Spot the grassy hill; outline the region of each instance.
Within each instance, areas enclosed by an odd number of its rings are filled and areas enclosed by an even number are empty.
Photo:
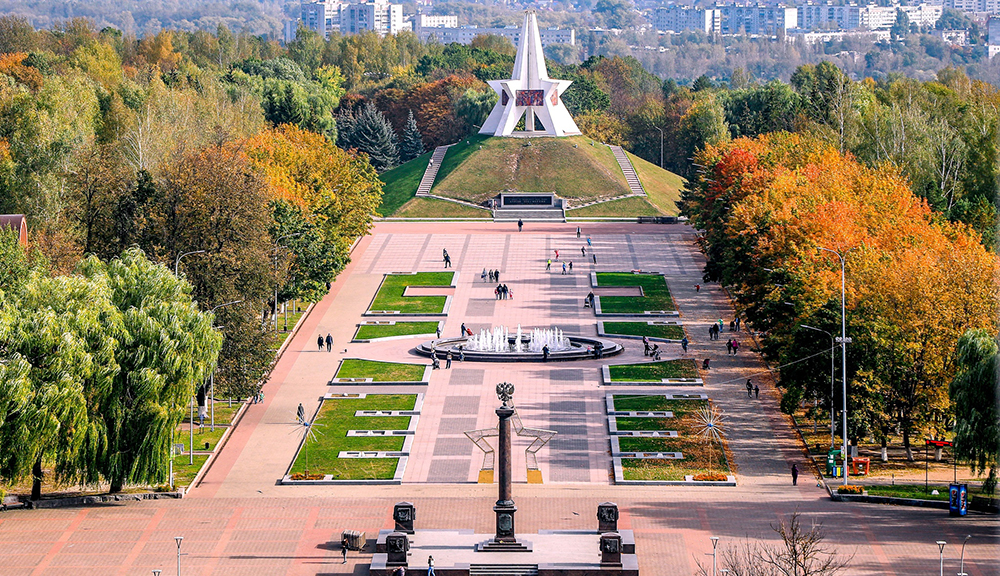
[[[579,136],[562,138],[519,138],[471,137],[450,148],[442,164],[432,193],[480,204],[502,191],[509,190],[524,192],[556,192],[559,196],[571,200],[586,201],[628,194],[627,183],[610,150],[599,143],[592,146],[589,138]]]
[[[382,202],[377,212],[384,217],[392,215],[415,196],[418,187],[433,151],[431,151],[383,173],[379,177],[384,184]]]

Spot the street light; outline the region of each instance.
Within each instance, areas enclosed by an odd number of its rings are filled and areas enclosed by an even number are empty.
[[[177,549],[177,576],[180,576],[181,572],[180,567],[181,552],[180,554],[181,544],[184,538],[181,536],[174,537],[176,543]]]
[[[211,431],[214,431],[214,376],[215,370],[213,367],[213,371],[210,376],[211,421]],[[240,300],[229,302],[218,305],[212,308],[210,312],[214,313],[217,309],[224,307],[241,303],[245,300]]]
[[[660,132],[661,139],[660,137],[660,159],[659,166],[662,170],[663,166],[663,148],[664,134],[662,129],[656,126],[653,127]]]
[[[154,576],[160,576],[160,573],[163,571],[159,569],[153,569],[152,572]]]
[[[823,333],[830,337],[831,341],[831,411],[831,451],[834,447],[835,441],[834,395],[835,383],[835,338],[833,334],[827,331],[814,327],[800,324],[800,327],[806,329]],[[846,459],[845,466],[846,468]]]
[[[169,472],[168,470],[169,477],[168,480],[171,488],[173,488],[174,482],[173,460],[174,430],[172,427],[171,431],[170,450]],[[175,276],[179,276],[179,265],[182,258],[188,255],[206,253],[206,250],[197,250],[195,251],[191,251],[179,254],[175,260]],[[192,465],[193,463],[193,452],[192,454]],[[193,430],[192,432],[192,439],[193,437]]]
[[[713,576],[716,576],[717,568],[717,564],[716,557],[717,559],[716,550],[719,538],[714,536],[709,538],[712,542],[713,548],[712,554],[713,558]]]
[[[972,537],[971,535],[967,535],[963,542],[961,553],[961,558],[960,571],[958,576],[968,576],[964,572],[964,553],[966,544]],[[942,570],[943,572],[943,567]]]
[[[842,286],[841,305],[841,318],[842,316],[841,336],[835,340],[841,344],[842,358],[842,392],[843,448],[844,452],[843,457],[844,463],[843,486],[848,485],[848,479],[849,475],[847,461],[848,443],[847,420],[847,395],[846,346],[852,340],[846,337],[846,314],[845,310],[846,294],[845,271],[845,260],[843,255],[838,251],[822,247],[817,247],[817,249],[832,253],[838,256],[841,267],[841,282]]]
[[[279,244],[282,239],[303,235],[306,232],[298,232],[285,235],[280,237],[275,240],[274,263],[275,270],[277,273],[277,249],[282,246]],[[277,332],[277,311],[278,291],[279,287],[276,281],[274,296],[273,317],[274,327],[274,331]]]
[[[938,540],[936,543],[939,547],[940,561],[940,570],[939,572],[940,576],[943,576],[943,550],[947,542]]]

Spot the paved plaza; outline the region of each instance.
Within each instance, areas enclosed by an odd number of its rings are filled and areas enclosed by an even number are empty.
[[[402,499],[415,503],[418,528],[492,530],[495,486],[475,484],[483,456],[462,432],[496,426],[496,382],[509,381],[515,384],[514,402],[525,426],[559,433],[537,456],[544,484],[526,484],[525,440],[515,437],[513,468],[519,532],[596,528],[596,504],[610,499],[622,508],[621,528],[634,529],[641,573],[648,575],[695,575],[698,561],[711,568],[709,536],[720,536],[720,548],[751,538],[776,542],[771,526],[798,510],[806,527],[823,522],[829,543],[854,557],[847,574],[937,574],[939,540],[947,540],[945,573],[957,574],[960,543],[970,533],[964,569],[971,576],[1000,575],[996,516],[973,515],[956,520],[940,510],[832,502],[816,482],[789,419],[780,413],[773,383],[745,332],[739,355],[726,355],[725,341],[708,341],[708,325],[722,318],[727,328],[733,312],[719,285],[701,283],[702,260],[692,229],[684,225],[584,224],[582,238],[576,238],[576,224],[527,224],[519,234],[516,224],[450,223],[381,223],[355,246],[351,262],[325,299],[315,306],[273,371],[263,403],[251,406],[207,475],[184,499],[0,514],[0,574],[150,574],[152,568],[175,574],[176,552],[173,536],[183,536],[182,574],[366,574],[370,553],[352,552],[342,565],[338,536],[343,529],[363,530],[373,539],[381,528],[392,527],[391,506]],[[457,337],[463,322],[474,332],[497,325],[559,328],[572,335],[597,336],[596,317],[583,303],[593,271],[645,270],[664,273],[691,342],[688,358],[712,360],[701,388],[602,386],[601,365],[643,361],[641,342],[623,339],[627,351],[611,359],[556,363],[454,363],[450,370],[435,370],[427,386],[328,385],[343,357],[429,363],[411,351],[420,338],[351,344],[351,339],[385,273],[441,271],[446,248],[459,275],[442,337]],[[614,486],[605,405],[607,392],[652,391],[705,393],[726,413],[738,487]],[[278,484],[293,459],[301,438],[293,420],[299,402],[312,414],[325,393],[424,393],[424,402],[401,486],[290,486]],[[498,269],[514,298],[497,301],[493,284],[480,280],[482,269]],[[317,334],[334,337],[333,352],[316,351]],[[749,377],[761,387],[760,399],[748,399],[744,384]],[[663,359],[682,358],[680,345],[666,344]],[[791,486],[789,470],[795,462],[803,472],[797,487]],[[573,273],[562,275],[562,261],[573,261]]]

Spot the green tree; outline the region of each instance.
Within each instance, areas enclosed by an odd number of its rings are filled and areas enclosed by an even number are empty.
[[[387,170],[399,163],[399,155],[397,145],[397,137],[391,126],[382,113],[369,103],[355,119],[352,129],[347,139],[350,146],[368,154],[372,165],[380,172]]]
[[[411,110],[410,109],[404,129],[402,139],[400,143],[400,158],[403,163],[423,154],[425,150],[423,144],[422,137]]]
[[[992,494],[997,483],[998,456],[1000,452],[1000,410],[997,383],[1000,376],[1000,361],[997,339],[985,330],[970,330],[959,339],[956,348],[956,359],[958,370],[949,388],[949,394],[954,406],[955,424],[954,450],[958,458],[969,463],[973,472],[981,476],[988,469],[989,475],[984,485],[984,491]]]
[[[169,462],[169,445],[171,433],[183,417],[185,407],[198,386],[207,378],[217,359],[222,338],[213,328],[211,315],[200,312],[191,295],[191,286],[162,265],[151,263],[137,247],[124,251],[121,258],[105,263],[94,257],[87,259],[81,267],[86,277],[109,288],[108,297],[121,316],[123,330],[119,333],[116,359],[120,369],[107,387],[95,391],[91,398],[97,405],[92,418],[101,420],[106,446],[95,462],[87,462],[88,479],[99,475],[110,483],[111,492],[119,492],[126,483],[156,483],[166,479]]]
[[[335,242],[327,242],[318,226],[308,220],[303,210],[285,201],[272,201],[273,219],[271,230],[271,236],[276,239],[286,237],[282,242],[281,253],[287,254],[285,280],[279,291],[279,302],[295,299],[311,302],[318,302],[327,292],[327,285],[334,280],[337,274],[346,264],[343,254],[339,253]]]

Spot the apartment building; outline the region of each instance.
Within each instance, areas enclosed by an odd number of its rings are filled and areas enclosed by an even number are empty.
[[[721,33],[721,11],[713,8],[698,8],[691,6],[671,6],[657,8],[653,15],[653,22],[655,30],[680,32],[690,30],[700,30],[706,33]]]
[[[797,26],[797,9],[793,7],[750,4],[744,5],[717,5],[705,8],[697,8],[686,6],[673,6],[658,8],[654,14],[654,25],[657,30],[678,32],[688,30],[701,30],[708,33],[762,35],[776,35]]]
[[[397,33],[409,27],[403,22],[402,5],[389,3],[384,0],[376,0],[368,2],[347,2],[336,0],[322,0],[301,4],[300,19],[285,22],[284,35],[286,43],[294,39],[296,31],[300,24],[326,38],[333,32],[339,32],[343,34],[354,34],[371,31],[384,35]]]
[[[426,42],[432,39],[442,44],[454,43],[465,44],[470,44],[475,37],[481,35],[496,35],[506,37],[517,47],[520,38],[522,29],[518,27],[507,27],[501,28],[489,27],[464,26],[462,27],[422,27],[413,29],[422,42]],[[543,48],[553,44],[566,44],[575,45],[575,30],[571,29],[550,28],[538,30]]]

